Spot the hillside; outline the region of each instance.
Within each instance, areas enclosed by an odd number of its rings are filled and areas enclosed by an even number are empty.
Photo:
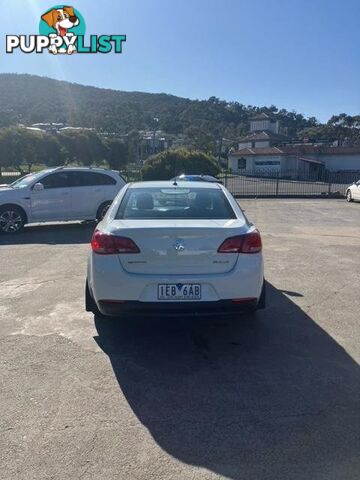
[[[75,126],[93,127],[101,131],[108,131],[123,134],[133,130],[152,128],[154,116],[159,118],[159,127],[168,133],[177,134],[191,132],[194,137],[204,132],[216,139],[220,135],[236,138],[247,131],[249,118],[255,113],[260,112],[270,113],[279,118],[291,137],[296,137],[301,130],[317,125],[315,118],[307,119],[299,114],[274,107],[259,107],[245,106],[239,103],[222,101],[214,97],[203,101],[191,100],[166,94],[155,94],[136,92],[125,92],[79,85],[38,76],[14,74],[0,74],[0,127],[18,123],[30,124],[40,122],[62,122]]]

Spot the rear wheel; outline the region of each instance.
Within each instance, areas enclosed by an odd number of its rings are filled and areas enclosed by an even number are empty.
[[[24,212],[18,207],[9,205],[10,206],[4,206],[0,208],[0,232],[6,234],[17,233],[21,231],[25,224],[26,220]]]
[[[346,194],[346,198],[348,202],[352,202],[353,200],[351,192],[351,190],[348,190]]]
[[[98,209],[97,213],[96,218],[99,222],[103,219],[112,203],[111,201],[105,201],[107,202],[103,202]]]
[[[91,312],[95,315],[101,315],[101,313],[98,308],[92,296],[88,285],[88,281],[86,281],[85,292],[85,310],[89,312]]]

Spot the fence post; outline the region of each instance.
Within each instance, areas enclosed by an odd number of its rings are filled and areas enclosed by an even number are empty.
[[[276,197],[278,196],[279,192],[279,175],[277,175],[276,182]]]
[[[224,184],[225,188],[227,188],[228,180],[227,182],[228,178],[228,173],[229,172],[225,171],[225,175]]]
[[[328,196],[332,195],[331,194],[331,188],[332,184],[330,182],[328,185]]]

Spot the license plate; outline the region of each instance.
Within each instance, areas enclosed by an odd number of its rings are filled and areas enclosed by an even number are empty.
[[[182,284],[158,284],[158,300],[201,300],[201,284]]]

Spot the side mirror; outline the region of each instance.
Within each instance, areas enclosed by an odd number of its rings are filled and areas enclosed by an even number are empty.
[[[44,185],[42,183],[38,182],[39,183],[34,184],[33,188],[33,192],[34,191],[38,192],[44,190]]]

